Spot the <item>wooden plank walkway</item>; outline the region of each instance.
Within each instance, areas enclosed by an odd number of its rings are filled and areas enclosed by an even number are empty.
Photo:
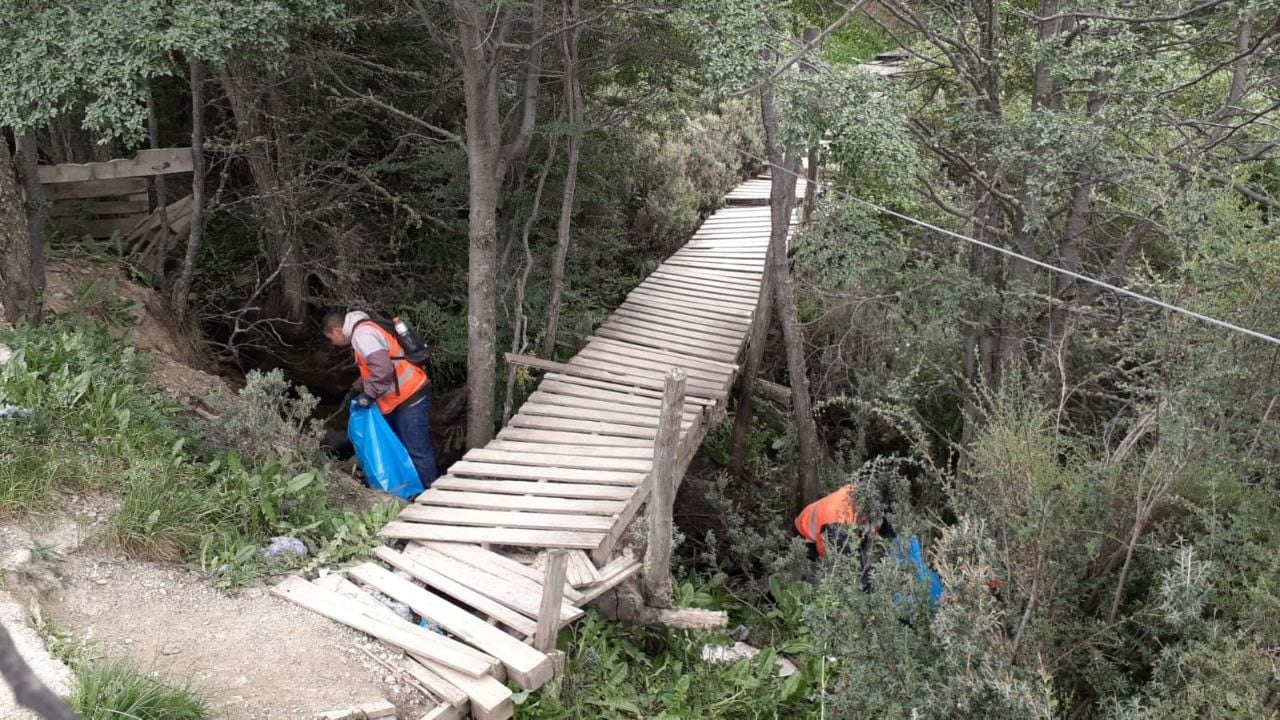
[[[695,452],[708,428],[723,418],[754,313],[770,232],[769,181],[754,177],[726,196],[730,204],[709,217],[687,243],[641,283],[567,364],[542,363],[550,370],[506,427],[486,447],[471,450],[379,533],[384,537],[407,541],[404,549],[378,548],[377,559],[347,571],[348,578],[287,579],[274,593],[376,637],[406,653],[406,674],[441,703],[428,717],[507,718],[514,712],[507,680],[525,689],[537,688],[562,670],[562,658],[530,647],[552,647],[558,629],[584,615],[583,607],[642,568],[637,559],[613,556],[617,542],[648,497],[664,377],[675,366],[688,373],[678,452],[685,460]],[[550,591],[543,570],[496,550],[496,546],[570,552]],[[447,634],[442,636],[409,623],[377,602],[368,590],[397,599]]]

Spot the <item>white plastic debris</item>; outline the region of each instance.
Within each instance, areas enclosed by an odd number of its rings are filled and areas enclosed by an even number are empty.
[[[0,404],[0,420],[9,419],[28,419],[34,414],[32,410],[18,406],[9,404]]]
[[[0,342],[0,367],[2,367],[8,363],[12,358],[15,352],[7,345]]]
[[[285,536],[277,536],[271,538],[265,554],[268,559],[273,559],[285,555],[292,555],[298,557],[305,557],[309,554],[306,545],[296,538]]]
[[[746,643],[738,641],[731,646],[704,645],[701,652],[701,657],[704,661],[712,663],[734,662],[741,659],[754,657],[759,654],[760,650]],[[778,677],[787,677],[799,671],[797,666],[785,657],[777,656]]]

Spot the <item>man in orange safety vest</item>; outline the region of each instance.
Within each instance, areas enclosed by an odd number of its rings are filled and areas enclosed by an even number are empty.
[[[865,514],[859,515],[853,498],[854,484],[848,484],[809,505],[795,518],[795,526],[800,536],[814,544],[819,557],[825,557],[829,546],[840,551],[848,551],[850,542],[849,527],[854,524],[863,525],[868,523]],[[881,525],[877,524],[874,528],[878,531]]]
[[[429,434],[429,413],[431,401],[431,381],[426,369],[409,361],[397,335],[363,312],[354,311],[345,314],[331,313],[324,318],[323,329],[326,338],[335,346],[352,348],[361,375],[352,388],[358,393],[355,402],[361,407],[376,406],[406,449],[416,469],[424,489],[429,488],[437,476],[436,461]]]

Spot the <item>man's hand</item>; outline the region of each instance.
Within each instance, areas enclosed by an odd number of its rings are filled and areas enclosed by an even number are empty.
[[[375,400],[364,393],[360,393],[355,397],[354,401],[357,406],[363,409],[367,409],[375,404]]]

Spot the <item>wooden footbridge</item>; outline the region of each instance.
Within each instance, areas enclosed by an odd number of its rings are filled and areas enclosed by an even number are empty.
[[[642,569],[642,563],[619,544],[642,505],[654,494],[654,509],[666,508],[664,529],[660,512],[654,541],[669,540],[670,504],[679,480],[709,427],[722,419],[755,310],[770,235],[769,180],[756,177],[741,184],[685,245],[642,282],[567,364],[517,356],[508,359],[545,371],[541,383],[493,442],[469,452],[380,532],[385,537],[405,541],[403,549],[377,548],[377,560],[311,582],[292,576],[273,589],[275,594],[377,638],[407,654],[395,672],[439,703],[425,718],[507,718],[514,712],[508,683],[534,690],[563,671],[563,655],[554,649],[559,629],[584,615],[584,607]],[[445,634],[409,622],[373,597],[371,590],[399,601]]]

